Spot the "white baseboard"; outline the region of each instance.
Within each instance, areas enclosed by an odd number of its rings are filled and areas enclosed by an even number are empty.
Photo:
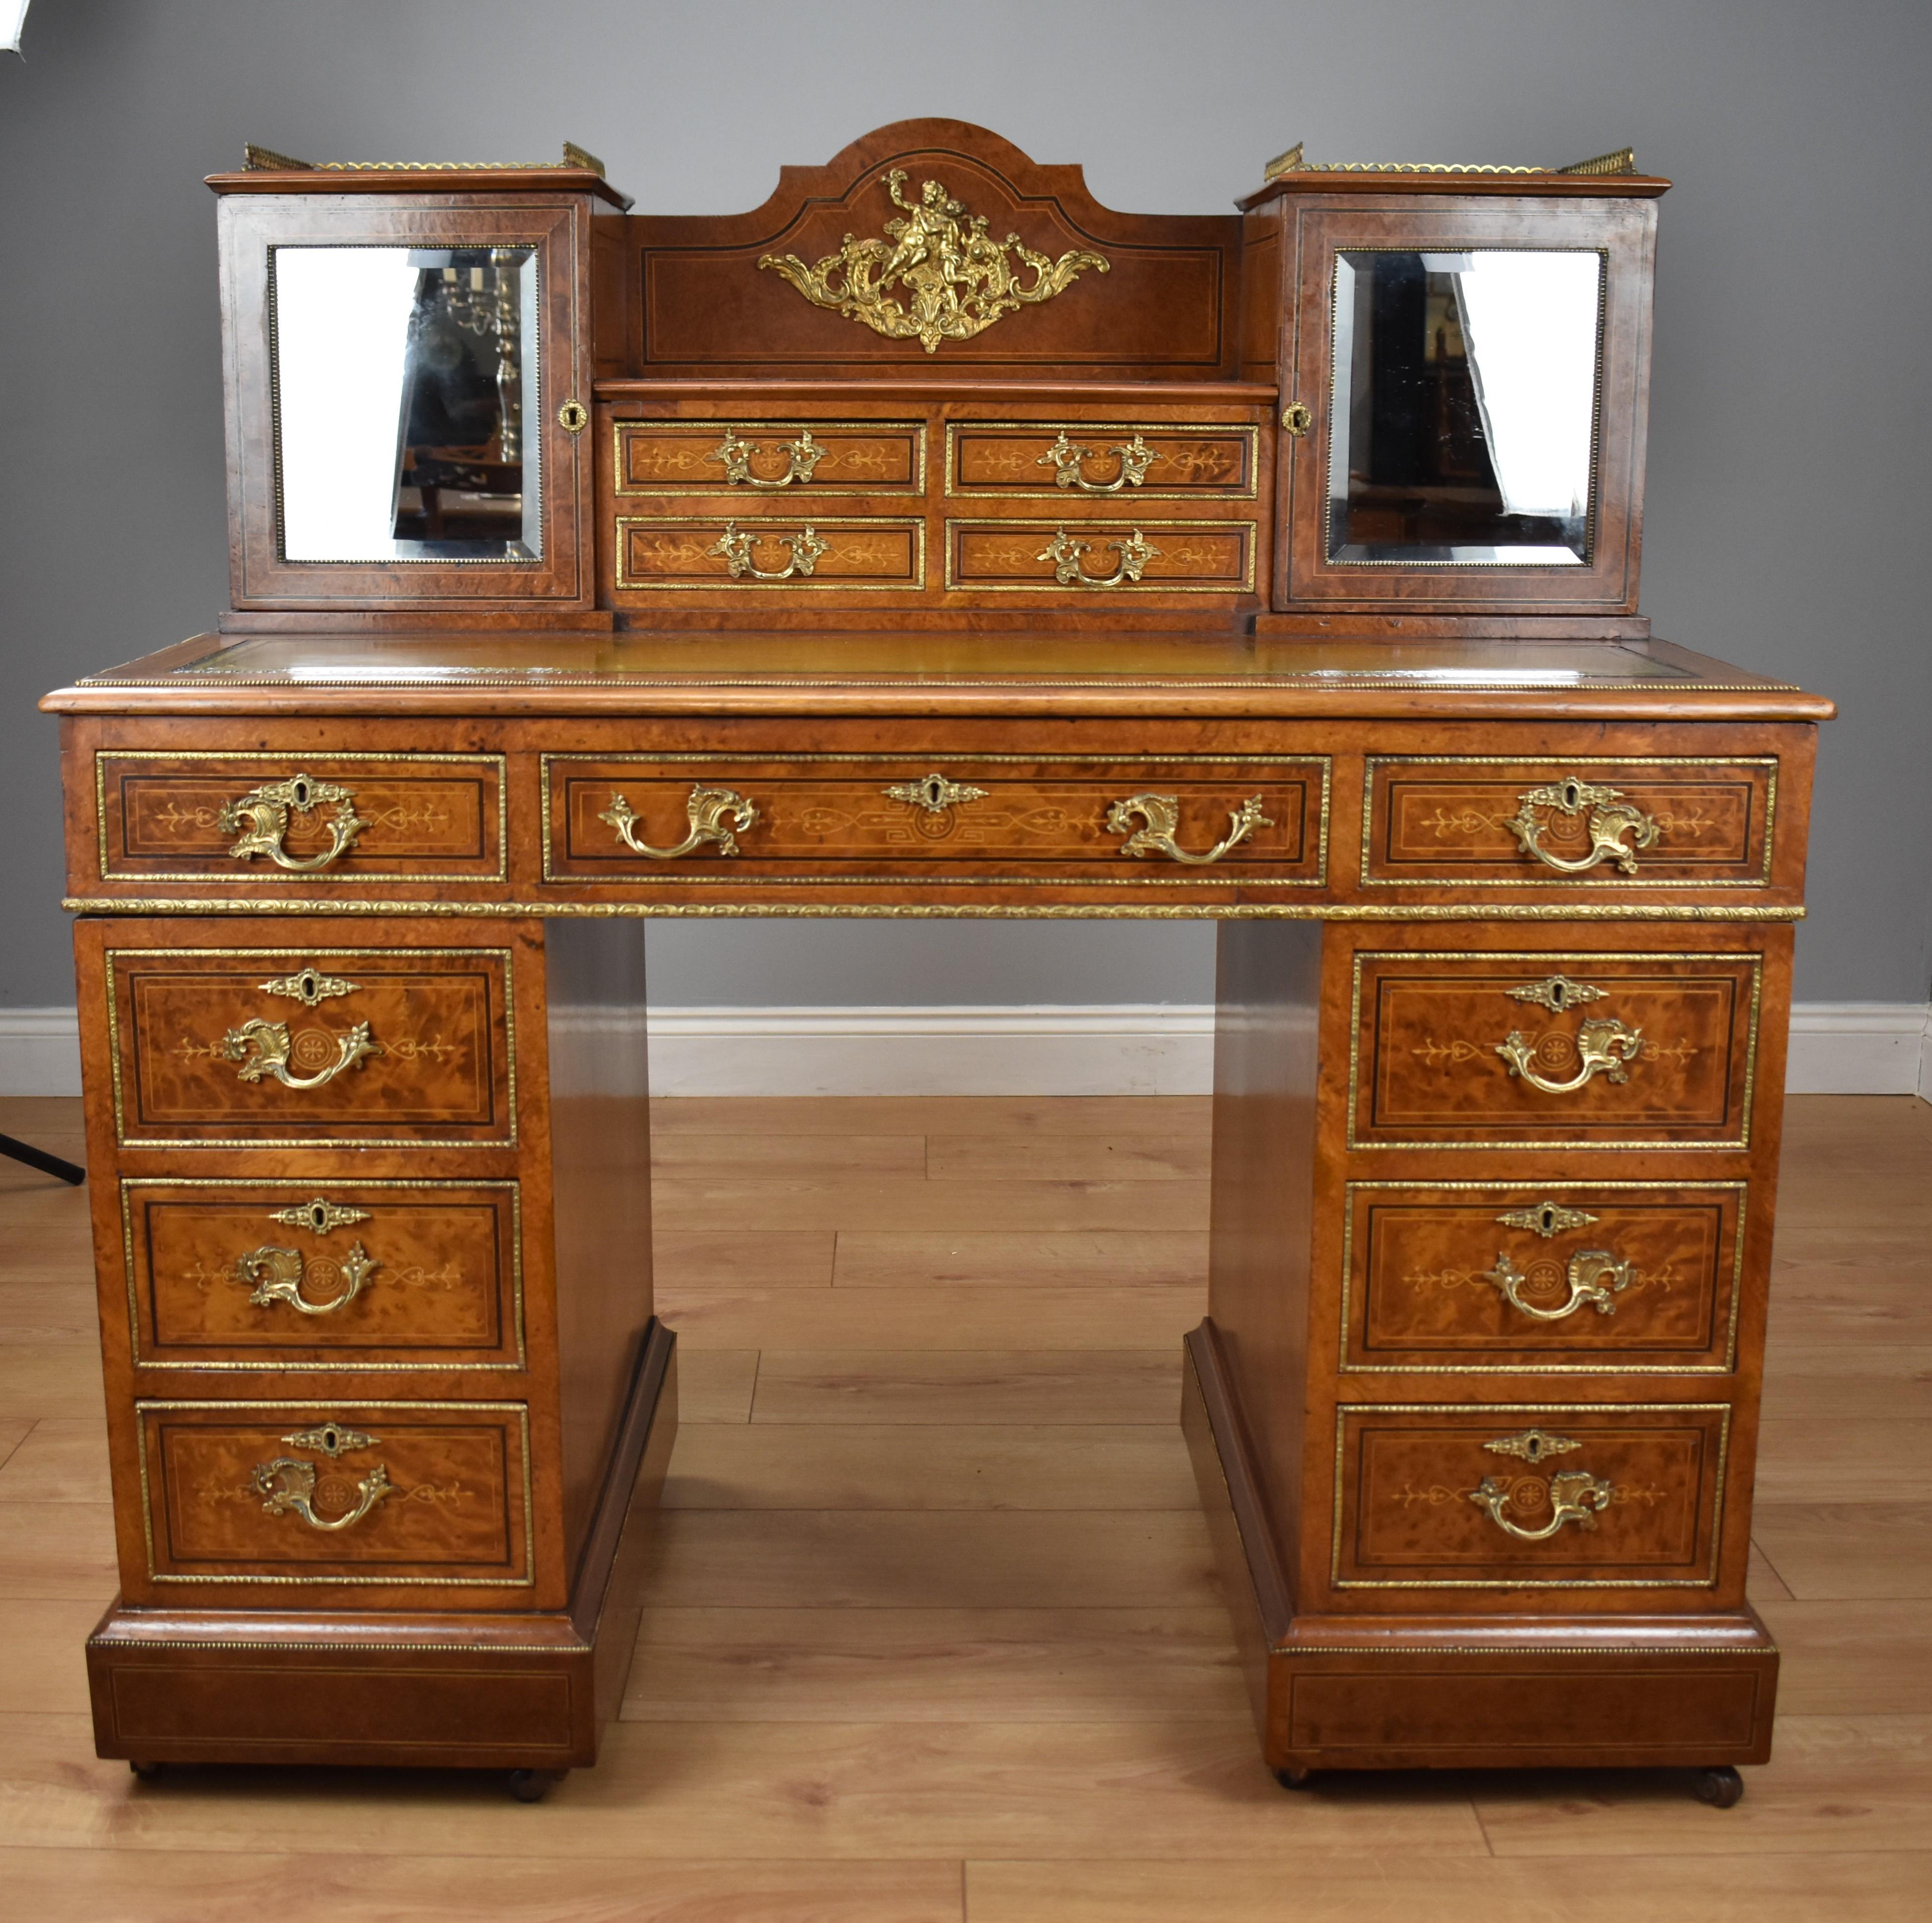
[[[649,1016],[650,1088],[663,1096],[968,1094],[1039,1095],[1200,1094],[1211,1088],[1213,1009],[1205,1005],[1107,1004],[1086,1006],[652,1009]],[[1932,1008],[1924,1004],[1816,1003],[1794,1007],[1786,1088],[1792,1094],[1917,1094],[1932,1100]],[[71,1095],[80,1093],[78,1034],[72,1009],[0,1009],[0,1096]],[[585,1010],[593,1027],[610,1018]]]

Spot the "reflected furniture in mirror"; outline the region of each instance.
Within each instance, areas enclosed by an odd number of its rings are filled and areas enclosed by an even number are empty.
[[[730,218],[631,214],[580,151],[558,169],[311,168],[272,155],[220,177],[234,592],[215,632],[58,690],[122,1594],[88,1646],[100,1750],[142,1766],[199,1760],[458,1764],[517,1770],[520,1793],[594,1757],[628,1664],[676,1404],[674,1337],[652,1316],[641,927],[650,916],[1204,917],[1220,924],[1209,1313],[1186,1340],[1182,1409],[1270,1766],[1294,1783],[1314,1770],[1559,1763],[1695,1767],[1717,1802],[1769,1748],[1778,1660],[1744,1588],[1790,972],[1816,731],[1830,704],[1653,638],[1637,601],[1656,179],[1617,155],[1572,171],[1311,166],[1293,154],[1233,214],[1124,215],[984,130],[932,120],[883,128]]]

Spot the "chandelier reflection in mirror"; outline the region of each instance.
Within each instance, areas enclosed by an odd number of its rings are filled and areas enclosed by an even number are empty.
[[[272,282],[280,553],[287,561],[518,561],[542,555],[537,260],[531,247],[441,249],[287,246],[273,249]]]
[[[1494,249],[1442,254],[1365,248],[1336,255],[1327,550],[1331,562],[1389,566],[1451,563],[1575,568],[1588,562],[1604,260],[1598,251]]]

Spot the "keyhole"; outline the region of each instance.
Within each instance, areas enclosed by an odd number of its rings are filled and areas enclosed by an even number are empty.
[[[298,811],[306,811],[310,805],[312,792],[309,778],[304,775],[298,775],[291,782],[290,791],[292,803]]]
[[[1574,777],[1565,781],[1560,788],[1561,805],[1564,812],[1574,813],[1577,811],[1580,805],[1580,783]]]

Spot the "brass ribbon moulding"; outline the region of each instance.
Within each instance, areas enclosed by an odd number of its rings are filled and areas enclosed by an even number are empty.
[[[371,824],[356,816],[352,790],[336,784],[318,781],[300,772],[282,781],[265,784],[224,806],[216,819],[220,832],[239,837],[229,850],[232,859],[248,862],[260,854],[283,869],[298,872],[317,872],[327,868],[352,848],[358,833]],[[328,820],[329,848],[311,858],[298,859],[289,855],[282,844],[292,814],[307,814],[320,804],[332,804],[333,811]]]
[[[614,793],[610,807],[596,818],[613,826],[622,844],[633,852],[658,861],[678,859],[707,844],[716,843],[720,856],[735,856],[740,852],[734,833],[748,831],[760,818],[754,802],[730,789],[708,788],[694,784],[686,802],[688,831],[683,840],[668,848],[656,848],[638,838],[634,829],[639,818],[623,794]]]
[[[1178,796],[1144,793],[1112,804],[1106,820],[1108,832],[1128,836],[1118,852],[1133,857],[1156,852],[1185,865],[1204,866],[1216,862],[1250,836],[1256,827],[1276,825],[1262,812],[1264,796],[1258,794],[1249,797],[1229,813],[1230,831],[1204,854],[1190,854],[1177,844],[1180,804]],[[1144,824],[1136,830],[1132,824],[1137,816]]]
[[[845,236],[839,250],[808,266],[796,254],[764,255],[758,268],[776,272],[813,304],[856,320],[890,340],[917,338],[929,356],[945,340],[969,340],[1024,304],[1037,304],[1058,296],[1084,269],[1110,272],[1110,262],[1097,253],[1073,248],[1055,260],[1024,247],[1014,233],[998,244],[986,234],[986,217],[973,216],[935,179],[923,182],[917,202],[907,201],[899,191],[908,173],[895,167],[883,179],[892,202],[905,216],[884,222],[887,240]],[[1031,285],[1023,285],[1006,255],[1011,250],[1035,276]],[[910,305],[891,296],[902,289]]]
[[[1556,783],[1530,790],[1520,795],[1518,813],[1501,824],[1515,836],[1525,856],[1562,874],[1586,872],[1608,859],[1625,875],[1639,872],[1636,850],[1654,846],[1660,832],[1659,822],[1626,800],[1615,788],[1588,784],[1571,775]],[[1538,811],[1547,808],[1573,818],[1587,811],[1585,826],[1592,844],[1586,854],[1572,860],[1552,853],[1542,844],[1545,828]]]

